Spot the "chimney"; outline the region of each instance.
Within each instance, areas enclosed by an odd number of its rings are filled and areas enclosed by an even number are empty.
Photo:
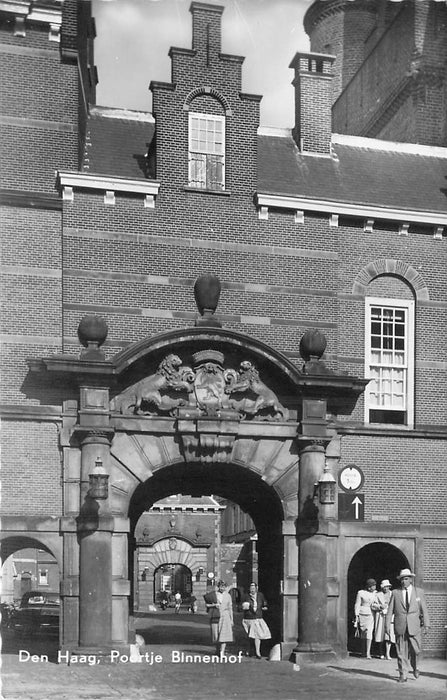
[[[331,112],[332,100],[332,66],[336,57],[332,55],[312,53],[297,53],[293,59],[289,67],[295,69],[295,76],[292,82],[295,89],[295,124],[292,133],[300,151],[324,154],[330,154],[332,118]]]
[[[193,28],[192,35],[192,47],[198,54],[202,53],[207,66],[216,62],[221,51],[221,17],[224,10],[223,6],[209,4],[197,2],[191,2],[190,11],[192,15]]]

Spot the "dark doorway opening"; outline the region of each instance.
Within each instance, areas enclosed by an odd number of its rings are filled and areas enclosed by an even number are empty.
[[[355,637],[355,629],[353,624],[355,599],[358,590],[363,589],[368,578],[374,578],[377,582],[377,590],[379,590],[381,580],[388,578],[394,588],[398,586],[397,576],[402,568],[409,567],[409,563],[406,557],[397,547],[385,542],[375,542],[362,548],[353,556],[348,569],[348,580],[347,647],[349,652],[356,654],[361,654],[361,641]]]

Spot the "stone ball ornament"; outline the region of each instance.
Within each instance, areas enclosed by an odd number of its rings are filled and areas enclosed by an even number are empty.
[[[300,354],[304,361],[307,362],[311,359],[320,359],[326,350],[327,342],[325,335],[318,330],[307,330],[303,335],[300,342]]]
[[[101,317],[89,314],[83,317],[80,322],[78,328],[78,337],[81,343],[85,347],[93,346],[100,347],[105,342],[108,332],[108,327],[106,321]]]

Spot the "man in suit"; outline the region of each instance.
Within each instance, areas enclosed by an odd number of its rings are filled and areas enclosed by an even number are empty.
[[[385,621],[385,630],[389,633],[392,619],[394,615],[394,628],[396,640],[396,647],[399,675],[398,682],[406,682],[408,673],[411,665],[415,679],[419,678],[419,671],[417,667],[417,659],[422,647],[422,639],[421,630],[427,631],[430,626],[429,616],[423,591],[414,586],[414,574],[408,569],[402,569],[398,577],[402,588],[393,590]]]

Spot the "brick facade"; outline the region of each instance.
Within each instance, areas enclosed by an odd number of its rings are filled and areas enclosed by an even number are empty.
[[[172,48],[172,83],[151,82],[155,135],[149,146],[156,165],[153,181],[161,183],[154,207],[144,205],[143,194],[116,190],[114,204],[104,203],[105,188],[96,184],[73,186],[73,199],[65,185],[55,191],[55,171],[89,174],[84,138],[88,116],[83,94],[94,96],[92,29],[85,2],[75,29],[74,3],[66,3],[61,33],[63,53],[47,43],[48,28],[31,27],[24,37],[14,36],[8,23],[0,28],[0,50],[7,60],[9,98],[0,119],[5,149],[2,187],[3,275],[3,365],[2,398],[4,426],[2,514],[51,518],[65,515],[63,494],[64,450],[74,450],[67,436],[75,421],[76,383],[29,371],[28,361],[52,356],[79,357],[78,323],[87,314],[99,314],[110,327],[104,350],[108,362],[131,345],[170,331],[193,328],[197,313],[193,290],[195,278],[207,271],[217,274],[223,284],[218,313],[224,329],[248,336],[278,351],[301,370],[300,340],[305,330],[318,329],[327,336],[326,367],[339,375],[365,376],[365,297],[415,300],[414,426],[372,426],[365,423],[364,399],[333,409],[329,418],[341,441],[331,459],[335,470],[355,462],[365,474],[365,523],[354,523],[349,533],[364,543],[389,538],[396,526],[417,553],[409,562],[428,585],[429,605],[437,624],[430,633],[428,649],[437,655],[445,652],[445,634],[438,613],[445,608],[447,577],[437,573],[436,564],[446,552],[446,426],[447,368],[445,350],[447,334],[445,286],[446,242],[444,231],[432,234],[440,213],[424,222],[414,214],[423,208],[414,191],[401,214],[379,215],[367,230],[371,202],[356,201],[360,214],[337,213],[333,196],[326,197],[336,216],[321,208],[320,195],[304,207],[287,204],[290,191],[263,193],[284,197],[264,215],[254,196],[259,193],[259,96],[242,93],[242,58],[220,54],[220,7],[193,3],[192,48]],[[329,42],[331,21],[337,29],[345,3],[324,2],[327,11],[312,36],[312,51],[338,55],[335,65],[336,93],[343,89],[334,110],[336,131],[363,135],[365,122],[373,118],[372,102],[399,83],[410,51],[397,49],[397,65],[386,41],[398,35],[406,42],[401,21],[419,27],[412,10],[398,12],[393,24],[382,23],[375,49],[361,64],[358,41],[339,73],[340,51],[359,28],[359,15],[347,13],[344,45],[339,30]],[[190,111],[225,117],[225,185],[223,191],[202,191],[188,186],[188,116]],[[306,139],[302,148],[319,167],[318,180],[330,189],[329,163],[337,159],[337,144],[330,136],[330,63],[326,55],[323,73],[303,76],[294,86],[306,103]],[[433,136],[442,102],[440,84],[435,79],[421,91],[407,95],[390,118],[369,135],[394,141],[399,121],[401,140],[443,146],[445,133]],[[301,157],[301,127],[294,130],[293,154]],[[340,558],[338,576],[341,590],[350,561]],[[370,86],[378,59],[385,80]],[[81,56],[83,92],[73,56]],[[284,395],[282,399],[295,411],[298,397]],[[416,18],[434,30],[430,12]],[[367,146],[353,140],[353,150],[363,154]],[[372,2],[367,5],[368,28],[372,27]],[[109,172],[112,191],[117,173]],[[442,27],[438,41],[446,45]],[[315,166],[301,160],[303,169]]]

